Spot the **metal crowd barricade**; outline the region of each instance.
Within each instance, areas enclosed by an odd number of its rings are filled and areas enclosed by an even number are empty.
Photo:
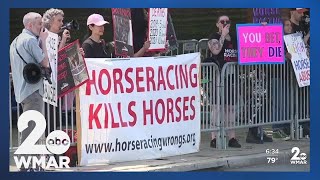
[[[199,52],[201,53],[201,60],[203,60],[208,57],[210,56],[210,52],[208,48],[208,39],[200,39],[198,45]]]
[[[198,40],[193,39],[191,40],[179,40],[177,41],[178,45],[179,46],[175,49],[161,55],[167,56],[171,56],[183,54],[198,52]]]
[[[201,66],[201,91],[200,89],[201,97],[201,131],[205,132],[206,131],[215,131],[219,130],[219,127],[213,125],[211,119],[213,118],[213,114],[212,114],[214,106],[213,105],[220,101],[219,90],[220,78],[220,74],[218,66],[214,63],[202,63]]]
[[[293,133],[298,140],[298,123],[304,121],[310,121],[309,110],[309,87],[299,88],[291,65],[288,63],[281,65],[251,65],[241,66],[236,63],[227,63],[223,68],[221,74],[221,101],[224,106],[221,106],[220,114],[221,122],[221,135],[224,139],[222,143],[224,148],[226,148],[226,131],[229,130],[269,125],[277,126],[279,124],[290,124],[291,134],[293,140]]]
[[[51,130],[62,130],[66,131],[67,130],[72,131],[76,130],[75,121],[76,123],[75,116],[75,107],[64,106],[62,110],[62,100],[67,101],[68,95],[58,99],[58,107],[54,107],[44,102],[44,112],[43,113],[46,118],[47,128],[45,134],[49,134],[50,132],[50,128],[52,128]],[[22,108],[20,104],[15,102],[14,95],[12,84],[12,78],[10,73],[9,78],[9,119],[10,134],[9,138],[10,144],[9,148],[10,152],[14,152],[21,143],[20,140],[21,134],[17,128],[17,123],[18,119],[22,112]],[[71,145],[75,145],[74,138],[74,134],[70,132]],[[40,139],[39,143],[44,144],[44,135]],[[51,127],[52,124],[55,127]],[[59,125],[57,124],[59,120]]]

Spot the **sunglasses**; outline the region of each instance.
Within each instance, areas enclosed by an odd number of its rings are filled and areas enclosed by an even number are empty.
[[[232,22],[229,20],[220,20],[220,23],[225,25],[226,24],[230,24]]]

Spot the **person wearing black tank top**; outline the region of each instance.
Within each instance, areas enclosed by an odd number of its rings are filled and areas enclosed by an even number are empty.
[[[227,62],[237,61],[237,50],[233,49],[232,39],[229,33],[230,25],[230,20],[228,16],[223,15],[218,18],[216,23],[217,29],[218,27],[218,32],[212,34],[208,42],[208,46],[211,53],[212,58],[209,58],[207,62],[214,62],[218,65],[221,70],[223,65]],[[225,124],[234,124],[236,119],[235,106],[235,102],[230,101],[225,103],[225,111],[224,113],[226,118],[225,120]],[[227,131],[229,139],[228,146],[231,147],[240,148],[241,146],[238,141],[235,137],[235,129]],[[211,126],[217,126],[216,121],[218,117],[218,110],[220,105],[221,104],[217,103],[213,105],[212,119]],[[215,132],[211,132],[211,137],[212,139],[210,143],[210,147],[216,148],[216,136]],[[234,90],[230,89],[226,89],[226,97]],[[228,76],[227,79],[233,81]],[[234,98],[229,98],[232,99]]]

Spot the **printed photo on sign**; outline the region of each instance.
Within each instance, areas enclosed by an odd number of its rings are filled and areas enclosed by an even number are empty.
[[[237,24],[236,27],[237,31],[239,64],[243,65],[248,64],[282,64],[285,62],[283,36],[283,24],[271,24],[267,25],[255,24]]]
[[[288,51],[291,55],[291,61],[299,87],[303,87],[311,85],[310,84],[310,61],[308,56],[307,55],[307,50],[305,46],[305,44],[299,32],[294,34],[284,35],[284,40]]]
[[[65,94],[72,91],[87,81],[89,77],[87,71],[86,65],[84,59],[80,53],[79,46],[79,42],[80,41],[76,40],[64,48],[59,51],[58,56],[59,54],[58,63],[58,97],[62,97]]]
[[[112,13],[114,32],[115,52],[116,57],[117,56],[126,57],[131,57],[134,55],[133,46],[133,37],[132,28],[131,13],[130,8],[114,8],[112,9]]]
[[[149,50],[164,50],[166,45],[167,35],[167,31],[168,9],[166,8],[150,8],[149,11],[149,23],[148,38],[150,41],[150,46]]]

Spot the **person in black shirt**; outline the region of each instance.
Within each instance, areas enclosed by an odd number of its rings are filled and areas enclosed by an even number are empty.
[[[223,65],[227,62],[237,61],[237,51],[233,47],[232,39],[229,33],[230,25],[230,21],[228,16],[223,15],[218,18],[216,23],[217,29],[218,27],[218,32],[212,34],[209,39],[208,44],[211,54],[211,58],[206,59],[206,62],[214,62],[218,65],[221,70]],[[225,102],[224,108],[225,107],[224,111],[226,119],[226,124],[234,124],[236,118],[235,107],[235,102]],[[235,130],[228,130],[228,135],[229,139],[228,146],[233,147],[240,148],[241,146],[238,141],[235,137]],[[216,120],[218,116],[218,111],[220,104],[219,102],[213,105],[213,110],[212,115],[213,115],[211,124],[216,127]],[[216,137],[215,132],[211,132],[212,138],[210,143],[210,147],[215,148],[216,146]],[[226,96],[230,95],[234,89],[230,87],[230,89],[226,89]],[[232,75],[227,77],[228,80],[232,81]],[[232,97],[228,99],[233,99]]]
[[[292,32],[295,33],[299,33],[301,34],[306,45],[309,45],[310,43],[310,31],[307,30],[303,24],[303,20],[304,14],[305,13],[309,10],[308,9],[302,8],[292,8],[290,12],[290,20],[292,28]]]
[[[105,21],[103,17],[99,14],[93,14],[89,16],[87,20],[88,34],[89,37],[83,42],[82,46],[84,50],[85,54],[85,58],[109,58],[111,57],[111,53],[107,51],[105,42],[101,37],[104,33],[104,26],[105,24],[109,24],[109,22]]]
[[[88,17],[87,24],[88,30],[87,39],[83,42],[82,46],[85,52],[85,57],[88,58],[110,58],[114,56],[114,49],[112,44],[110,44],[106,45],[106,42],[101,37],[104,33],[104,26],[105,24],[109,24],[109,22],[105,21],[103,17],[99,14],[93,14]],[[135,52],[134,57],[140,57],[148,50],[150,46],[150,42],[146,41],[139,51]]]
[[[236,44],[234,40],[230,34],[229,33],[230,25],[230,21],[228,16],[220,16],[216,25],[218,27],[219,31],[214,33],[209,37],[208,46],[209,47],[212,58],[209,58],[217,64],[220,68],[221,69],[226,62],[236,62],[237,60],[237,55]]]
[[[291,15],[290,20],[292,24],[292,29],[293,33],[297,33],[297,32],[302,34],[303,40],[306,46],[307,50],[307,54],[309,57],[310,47],[309,49],[310,39],[310,31],[306,32],[306,31],[303,25],[302,21],[304,14],[305,13],[309,10],[308,9],[302,8],[293,8],[292,10],[291,8],[290,15]],[[310,135],[310,122],[303,122],[301,124],[303,128],[303,136],[308,135]],[[302,96],[302,91],[298,91],[298,95],[299,97]],[[301,106],[301,103],[298,105]],[[299,109],[301,109],[300,107]]]

